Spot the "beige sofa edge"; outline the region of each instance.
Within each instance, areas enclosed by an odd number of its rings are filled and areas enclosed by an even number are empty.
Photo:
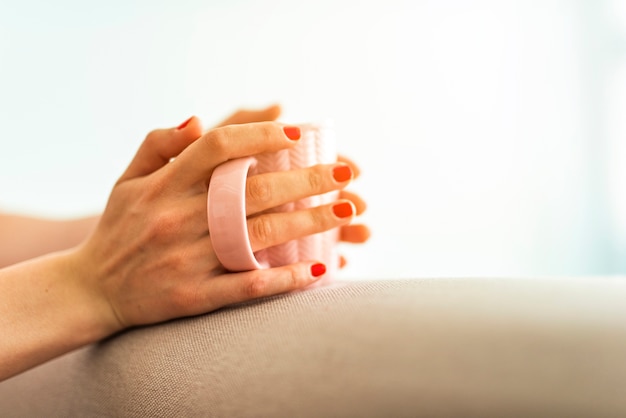
[[[241,305],[198,317],[128,331],[106,341],[69,354],[0,384],[0,415],[11,417],[50,416],[201,416],[316,417],[329,416],[382,417],[454,416],[459,417],[512,416],[626,416],[626,278],[516,279],[473,279],[428,279],[345,282],[330,287],[294,293]]]

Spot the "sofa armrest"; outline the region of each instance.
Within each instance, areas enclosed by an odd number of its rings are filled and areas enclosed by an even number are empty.
[[[430,416],[626,416],[626,294],[626,280],[611,278],[570,279],[427,279],[354,282],[294,293],[235,306],[206,315],[128,331],[55,360],[0,384],[0,410],[3,416],[273,416],[359,416]]]

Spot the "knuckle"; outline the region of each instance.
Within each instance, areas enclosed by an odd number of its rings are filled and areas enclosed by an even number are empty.
[[[270,147],[264,150],[269,152],[270,148],[275,148],[276,141],[282,139],[283,135],[282,132],[282,128],[279,128],[279,124],[275,122],[271,121],[252,122],[251,125],[253,126],[254,136],[267,147],[268,146]]]
[[[269,286],[269,282],[266,276],[258,273],[250,274],[250,275],[244,284],[243,289],[244,297],[250,299],[258,298],[265,295],[268,291]]]
[[[168,240],[179,232],[181,223],[180,216],[174,212],[168,211],[164,211],[151,218],[148,228],[150,238],[156,240]]]
[[[172,307],[178,312],[182,312],[190,308],[194,303],[195,295],[187,289],[181,286],[176,286],[170,290],[169,300]]]
[[[178,274],[183,273],[189,260],[185,257],[183,253],[176,251],[172,251],[169,255],[167,260],[168,264],[168,269]]]
[[[145,142],[153,144],[152,143],[156,143],[160,136],[160,131],[158,130],[152,130],[146,135]]]
[[[270,184],[266,181],[264,181],[257,176],[253,176],[247,179],[246,195],[246,199],[254,201],[258,203],[263,203],[271,201],[272,196],[272,192]]]
[[[260,122],[262,123],[257,123],[258,130],[259,130],[258,134],[265,139],[268,140],[273,137],[276,136],[276,126],[277,124],[273,122]]]
[[[312,191],[319,191],[323,189],[324,183],[324,177],[322,173],[319,169],[309,170],[307,177],[307,181],[309,186]]]
[[[154,226],[162,221],[161,217],[166,217],[171,215],[161,213],[165,195],[167,195],[167,185],[164,181],[159,180],[155,181],[151,181],[144,187],[140,189],[134,188],[122,191],[126,200],[125,209],[130,212],[140,214],[149,226]]]
[[[227,153],[230,134],[229,133],[229,127],[216,128],[210,131],[204,136],[206,142],[210,150],[214,153],[220,155],[224,155]]]
[[[289,270],[289,273],[287,279],[287,285],[289,290],[293,290],[298,288],[301,287],[302,279],[301,281],[300,273],[296,266],[292,266]]]
[[[253,240],[264,246],[268,246],[272,244],[274,240],[276,231],[272,222],[268,217],[264,216],[259,216],[249,220],[249,232]]]
[[[315,230],[319,232],[329,229],[335,225],[334,220],[324,211],[318,209],[320,208],[316,208],[316,209],[310,212],[311,222]]]
[[[149,181],[146,187],[142,189],[142,194],[146,199],[155,200],[162,196],[166,194],[169,183],[167,176],[160,175],[158,176],[152,176]]]

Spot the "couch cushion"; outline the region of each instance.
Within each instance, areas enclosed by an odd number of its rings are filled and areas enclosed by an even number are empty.
[[[465,416],[626,416],[626,280],[613,278],[570,279],[426,279],[353,282],[276,297],[228,308],[206,315],[124,332],[99,344],[81,349],[0,384],[0,410],[3,416],[272,416],[322,416]]]

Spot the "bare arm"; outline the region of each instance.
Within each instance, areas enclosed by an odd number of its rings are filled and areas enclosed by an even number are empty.
[[[7,214],[0,214],[0,268],[46,254],[75,247],[85,239],[94,229],[99,218],[95,216],[86,218],[70,220],[54,220]]]
[[[76,258],[70,251],[48,255],[11,266],[0,270],[0,332],[3,336],[0,340],[0,381],[77,348],[105,337],[116,330],[107,327],[106,322],[101,321],[102,305],[97,305],[98,299],[92,297],[81,284],[81,279]]]

